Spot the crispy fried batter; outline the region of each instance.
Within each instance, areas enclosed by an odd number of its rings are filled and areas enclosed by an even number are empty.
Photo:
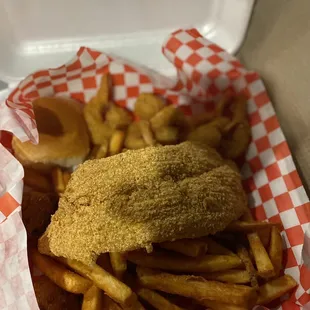
[[[217,152],[210,148],[201,148],[189,142],[174,146],[150,147],[142,150],[128,151],[112,157],[86,162],[75,171],[59,204],[59,208],[46,232],[39,242],[39,251],[46,254],[52,254],[78,260],[88,264],[92,263],[101,252],[122,252],[145,247],[154,242],[170,241],[174,239],[193,238],[215,233],[222,230],[232,221],[240,217],[246,208],[246,199],[242,188],[240,175],[227,166]]]
[[[26,228],[28,236],[37,237],[41,236],[50,222],[51,215],[56,211],[58,202],[56,195],[43,193],[39,192],[32,191],[30,192],[24,192],[23,196],[22,207],[22,218]]]
[[[80,296],[73,294],[67,292],[63,290],[51,281],[45,276],[38,277],[33,277],[33,284],[38,304],[41,310],[80,310],[81,308]]]

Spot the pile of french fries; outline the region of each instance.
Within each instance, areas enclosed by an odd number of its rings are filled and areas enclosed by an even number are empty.
[[[231,223],[226,230],[215,235],[192,239],[178,240],[156,244],[146,250],[140,250],[124,253],[102,253],[95,264],[88,266],[80,262],[58,257],[50,257],[40,254],[37,249],[30,248],[30,257],[34,265],[53,282],[66,291],[75,294],[83,294],[82,310],[117,309],[146,309],[150,306],[154,309],[188,309],[192,305],[192,309],[237,310],[251,309],[256,304],[265,305],[277,299],[293,289],[297,285],[294,279],[288,275],[282,275],[282,241],[279,224],[256,222],[248,211],[237,221]],[[236,159],[246,151],[250,138],[250,129],[246,116],[246,99],[242,96],[238,96],[233,99],[224,96],[214,111],[205,113],[192,117],[187,117],[178,109],[171,105],[165,106],[162,99],[151,94],[140,94],[135,105],[134,116],[126,110],[109,102],[110,77],[104,74],[98,94],[85,106],[84,116],[88,126],[93,146],[89,159],[102,158],[120,153],[132,149],[138,149],[150,146],[173,144],[188,140],[215,148],[225,157],[234,169],[238,169],[232,160]],[[28,168],[25,174],[25,183],[36,190],[44,192],[56,191],[61,196],[70,180],[70,172],[64,171],[57,167],[53,169],[50,178]]]
[[[88,266],[80,262],[64,258],[50,257],[40,254],[36,249],[32,249],[30,253],[31,260],[38,269],[61,288],[74,294],[84,294],[81,310],[116,309],[148,309],[149,304],[156,309],[184,309],[184,297],[191,300],[192,305],[200,305],[215,310],[224,310],[228,309],[239,310],[251,309],[256,304],[265,305],[277,299],[292,290],[297,284],[290,275],[280,275],[282,268],[282,242],[279,224],[253,221],[248,211],[243,217],[229,225],[224,232],[219,233],[214,236],[209,236],[193,239],[185,239],[162,243],[153,245],[153,250],[150,254],[145,250],[140,250],[124,253],[105,253],[100,256],[95,264]],[[259,235],[265,235],[265,246]]]

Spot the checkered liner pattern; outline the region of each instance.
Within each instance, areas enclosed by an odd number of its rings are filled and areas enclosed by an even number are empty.
[[[143,68],[138,67],[123,60],[83,47],[79,51],[72,61],[58,68],[39,71],[25,78],[10,95],[4,104],[0,105],[0,130],[7,130],[0,141],[9,149],[10,132],[23,141],[30,140],[35,143],[39,141],[31,101],[42,96],[69,96],[85,103],[96,93],[103,74],[109,72],[113,83],[113,100],[119,105],[132,110],[137,97],[140,93],[151,92],[160,95],[170,103],[180,106],[186,114],[195,114],[211,108],[221,95],[226,92],[247,94],[248,99],[248,111],[253,138],[246,157],[246,162],[243,168],[244,184],[249,196],[251,209],[258,220],[282,221],[284,229],[282,233],[286,253],[285,266],[285,273],[292,275],[300,284],[290,300],[285,301],[276,309],[291,310],[310,307],[310,233],[307,229],[310,221],[310,204],[297,172],[289,149],[278,122],[273,108],[262,82],[256,73],[247,71],[235,58],[216,45],[202,37],[196,29],[181,29],[171,34],[163,45],[162,52],[176,67],[178,74],[176,82]],[[18,301],[24,298],[25,310],[29,308],[32,299],[28,300],[23,290],[11,290],[2,289],[7,305],[1,305],[0,309],[18,307]],[[13,193],[9,191],[0,200],[0,209],[3,219],[20,206]],[[10,170],[0,160],[0,186],[9,189],[7,182]],[[0,226],[3,231],[3,225],[16,225],[11,216]],[[4,278],[7,286],[12,285],[8,278],[0,277],[0,283]],[[9,262],[5,258],[2,263],[6,268]],[[15,220],[19,213],[12,213]],[[31,290],[31,284],[29,284],[28,295]],[[28,278],[26,283],[30,283]]]

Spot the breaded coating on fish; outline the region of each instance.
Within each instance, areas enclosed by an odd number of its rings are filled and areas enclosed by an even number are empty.
[[[185,238],[194,238],[222,231],[231,222],[239,218],[246,209],[246,197],[243,190],[239,173],[230,168],[216,151],[210,148],[202,148],[189,142],[173,146],[155,147],[125,152],[108,158],[84,162],[73,174],[65,192],[46,232],[39,241],[39,252],[78,260],[88,264],[94,262],[99,254],[105,252],[122,252],[150,246],[153,243]]]

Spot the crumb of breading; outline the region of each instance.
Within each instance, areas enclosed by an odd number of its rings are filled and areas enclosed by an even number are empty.
[[[229,167],[215,150],[208,148],[201,148],[189,142],[186,142],[175,146],[151,147],[141,150],[129,151],[107,158],[85,162],[73,174],[69,184],[59,204],[59,209],[52,218],[51,224],[39,242],[39,252],[79,260],[90,265],[101,252],[122,252],[146,247],[153,243],[185,238],[194,238],[209,234],[213,234],[224,229],[230,222],[239,218],[246,208],[246,198],[241,183],[240,175]]]
[[[41,310],[81,310],[81,300],[80,296],[69,293],[60,288],[45,276],[33,277],[33,284],[38,304]]]

